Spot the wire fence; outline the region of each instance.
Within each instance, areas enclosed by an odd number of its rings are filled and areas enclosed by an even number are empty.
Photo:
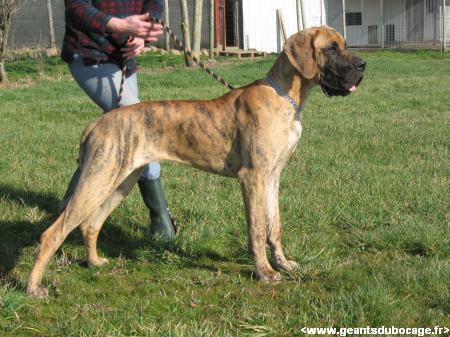
[[[328,0],[326,4],[327,16],[327,23],[334,27],[346,37],[348,45],[352,47],[400,48],[409,49],[446,49],[449,36],[445,30],[450,28],[445,24],[450,18],[450,0]]]
[[[325,23],[335,28],[346,37],[347,43],[350,47],[423,49],[450,49],[450,0],[283,0],[285,6],[294,12],[301,2],[306,22],[309,27],[313,17],[319,16],[320,20],[313,25]],[[24,55],[18,51],[23,49],[28,57],[36,53],[32,51],[52,48],[51,30],[48,23],[52,21],[53,34],[56,41],[56,47],[61,45],[64,29],[64,2],[60,0],[28,0],[18,13],[14,21],[9,40],[10,49],[16,51],[10,53],[10,58],[15,59]],[[251,15],[229,23],[225,32],[229,41],[233,40],[237,46],[246,39],[240,37],[244,30],[243,26],[254,27],[258,21],[264,20],[266,27],[270,21],[259,12],[252,11]],[[170,11],[170,24],[178,35],[180,25],[179,0],[168,0]],[[204,0],[202,37],[203,45],[209,44],[209,4],[211,0]],[[234,6],[228,6],[228,15],[231,21],[235,16],[230,15],[235,5],[239,7],[250,0],[226,0]],[[260,2],[269,4],[273,0],[260,0]],[[159,47],[164,46],[164,39],[161,39]],[[188,0],[191,6],[194,0]],[[283,14],[287,18],[287,10]]]

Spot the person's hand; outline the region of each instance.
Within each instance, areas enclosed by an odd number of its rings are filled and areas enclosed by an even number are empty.
[[[164,31],[164,29],[162,25],[158,23],[153,23],[152,21],[150,29],[147,34],[144,38],[145,42],[149,42],[153,43],[157,42],[158,38]]]
[[[125,18],[117,18],[113,17],[107,24],[107,30],[110,32],[117,33],[134,37],[138,37],[142,38],[146,41],[151,42],[157,42],[157,37],[163,33],[163,28],[160,24],[156,24],[148,21],[149,19],[149,15],[147,12],[146,14],[134,15],[129,16]]]
[[[126,46],[121,49],[123,60],[127,61],[135,57],[140,54],[144,49],[145,40],[139,37],[135,37],[128,40],[127,41],[125,45]]]

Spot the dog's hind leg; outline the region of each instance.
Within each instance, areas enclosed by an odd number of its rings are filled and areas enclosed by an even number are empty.
[[[63,198],[58,207],[59,211],[59,213],[63,212],[67,205],[73,193],[80,176],[80,170],[78,166],[77,169],[72,177],[67,190]],[[55,231],[61,223],[62,219],[59,218],[41,235],[40,240],[40,244],[42,247],[43,243],[47,240],[47,238],[53,235]]]
[[[45,298],[48,294],[48,290],[40,285],[41,280],[46,266],[65,237],[63,234],[63,225],[67,211],[63,211],[56,220],[41,236],[40,243],[39,254],[29,278],[27,292],[29,295],[37,298]]]
[[[65,209],[72,196],[76,186],[78,183],[80,176],[80,169],[78,166],[77,168],[73,175],[71,179],[68,187],[57,209],[61,212]]]
[[[94,266],[103,265],[109,261],[105,258],[99,257],[97,251],[97,240],[100,230],[106,219],[111,213],[130,192],[137,181],[141,173],[142,169],[137,169],[124,180],[114,193],[109,196],[98,209],[87,218],[80,226],[87,249],[88,259],[88,264]]]
[[[104,203],[105,200],[115,191],[117,187],[123,180],[115,174],[114,170],[107,171],[97,168],[94,170],[90,167],[85,167],[84,171],[82,170],[79,181],[67,206],[52,226],[45,232],[41,235],[41,244],[38,256],[29,278],[27,292],[32,296],[40,298],[46,297],[48,293],[47,289],[43,288],[40,284],[45,268],[59,247],[71,231],[83,222]],[[118,181],[117,185],[111,184],[111,181]]]

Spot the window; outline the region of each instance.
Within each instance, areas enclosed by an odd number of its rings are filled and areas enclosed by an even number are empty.
[[[350,13],[346,13],[346,24],[347,26],[362,25],[362,13],[360,12],[348,12]]]
[[[368,28],[368,44],[371,45],[377,45],[378,43],[378,26],[376,25],[369,25]]]
[[[388,45],[393,45],[395,42],[395,25],[393,24],[387,24],[389,25],[385,25],[385,44]]]

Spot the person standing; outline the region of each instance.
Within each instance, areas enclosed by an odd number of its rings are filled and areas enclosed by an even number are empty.
[[[143,51],[145,42],[155,43],[164,30],[160,24],[149,22],[150,17],[160,18],[163,7],[163,0],[112,0],[108,1],[92,0],[65,0],[65,32],[61,54],[62,59],[68,63],[71,74],[77,83],[94,102],[106,113],[118,107],[139,103],[138,93],[136,56]],[[160,175],[161,168],[159,162],[151,162],[144,169],[138,181],[139,188],[143,199],[150,212],[150,230],[166,239],[173,239],[176,234],[176,228],[168,209],[161,182]],[[123,88],[123,95],[118,103],[119,90],[122,74],[121,67],[126,64],[126,75]],[[70,194],[79,173],[77,169],[66,194],[65,198]]]

